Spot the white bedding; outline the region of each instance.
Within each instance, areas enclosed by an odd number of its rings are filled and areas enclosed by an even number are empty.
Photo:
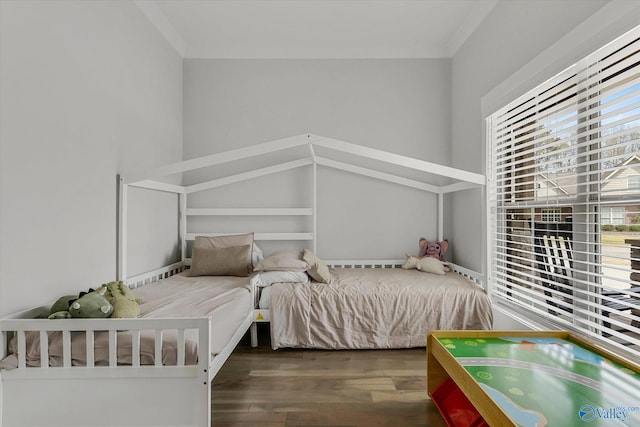
[[[163,280],[153,284],[134,289],[134,294],[143,300],[140,318],[185,317],[210,317],[212,321],[210,338],[212,354],[217,354],[229,340],[242,321],[246,319],[253,309],[251,290],[248,277],[223,276],[207,276],[189,277],[182,273]]]
[[[469,280],[453,272],[442,276],[413,270],[391,269],[338,269],[331,269],[331,282],[327,284],[313,282],[309,285],[289,283],[275,283],[271,288],[271,342],[274,349],[288,347],[335,349],[403,348],[426,346],[426,335],[432,330],[445,329],[491,329],[493,320],[491,303],[483,288]]]
[[[260,309],[270,309],[271,307],[271,286],[267,287],[265,287],[261,288],[260,292],[259,301],[259,305],[258,305]]]
[[[270,300],[271,286],[275,283],[294,283],[306,285],[310,280],[306,272],[302,271],[278,270],[274,271],[261,271],[251,276],[250,283],[257,289],[258,303],[258,307],[261,309],[270,309]]]
[[[188,277],[183,273],[132,290],[135,295],[143,300],[140,318],[195,317],[211,317],[210,339],[212,355],[217,354],[230,339],[241,323],[246,320],[253,308],[249,277],[213,276]],[[143,331],[140,340],[140,364],[154,364],[154,338],[153,331]],[[60,332],[49,332],[49,366],[62,366],[62,340]],[[176,365],[176,332],[164,331],[163,336],[163,365]],[[103,332],[95,332],[95,366],[108,365],[108,334]],[[72,365],[86,365],[85,334],[73,332],[72,337]],[[126,331],[118,332],[118,364],[131,364],[131,335]],[[39,337],[37,333],[27,333],[27,366],[39,366]],[[196,338],[197,331],[188,329],[185,333],[185,364],[189,365],[197,363],[197,349],[191,337]],[[0,368],[9,369],[17,367],[16,344],[14,339],[9,346],[10,355],[0,363]]]

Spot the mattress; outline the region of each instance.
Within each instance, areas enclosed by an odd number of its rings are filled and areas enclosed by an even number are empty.
[[[219,276],[209,276],[189,277],[182,273],[132,290],[136,297],[142,299],[140,318],[186,318],[207,317],[211,319],[210,339],[212,355],[217,355],[229,341],[238,328],[247,318],[253,309],[249,278],[245,277]],[[163,335],[163,347],[162,364],[175,366],[177,357],[176,345],[178,333],[174,330],[164,330]],[[155,363],[154,331],[142,331],[140,335],[140,363],[146,365]],[[96,332],[94,338],[95,366],[108,366],[108,332]],[[72,332],[72,365],[86,365],[86,339],[84,333]],[[117,336],[118,348],[118,365],[131,365],[131,333],[122,330]],[[49,332],[49,366],[62,366],[62,334],[58,332]],[[40,348],[38,332],[26,332],[27,352],[26,358],[27,366],[39,366],[40,362],[39,352]],[[186,330],[185,335],[185,365],[197,364],[197,330]],[[3,369],[15,368],[17,364],[16,350],[17,346],[15,339],[10,342],[9,349],[10,354],[0,364]]]
[[[484,289],[477,284],[458,274],[451,272],[444,275],[439,275],[412,270],[394,269],[345,269],[337,268],[331,270],[331,281],[327,284],[312,282],[308,284],[276,283],[271,286],[271,342],[274,349],[287,347],[333,349],[412,348],[426,346],[426,335],[432,330],[455,330],[466,329],[487,330],[492,328],[493,316],[491,303]]]

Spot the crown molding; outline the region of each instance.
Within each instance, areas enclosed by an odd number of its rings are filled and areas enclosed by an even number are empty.
[[[134,4],[139,8],[144,15],[151,23],[164,37],[168,42],[177,52],[183,59],[185,57],[187,50],[187,43],[180,35],[173,25],[169,21],[166,16],[162,11],[155,0],[134,0]]]

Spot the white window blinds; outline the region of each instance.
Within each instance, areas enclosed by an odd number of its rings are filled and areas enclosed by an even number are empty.
[[[603,339],[618,349],[640,356],[640,186],[636,185],[640,176],[640,26],[633,30],[498,111],[487,119],[488,145],[489,279],[494,299],[545,317],[560,327],[579,331],[598,339]]]

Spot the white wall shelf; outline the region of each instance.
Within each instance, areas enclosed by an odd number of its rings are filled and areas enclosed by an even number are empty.
[[[186,212],[186,216],[309,216],[313,215],[313,208],[188,208]]]
[[[312,241],[314,238],[314,234],[310,232],[291,233],[289,232],[274,232],[270,233],[260,232],[256,232],[254,235],[254,240],[261,241]],[[214,237],[218,236],[238,234],[243,234],[246,232],[207,232],[201,233],[189,232],[185,237],[187,241],[195,240],[196,236]]]

